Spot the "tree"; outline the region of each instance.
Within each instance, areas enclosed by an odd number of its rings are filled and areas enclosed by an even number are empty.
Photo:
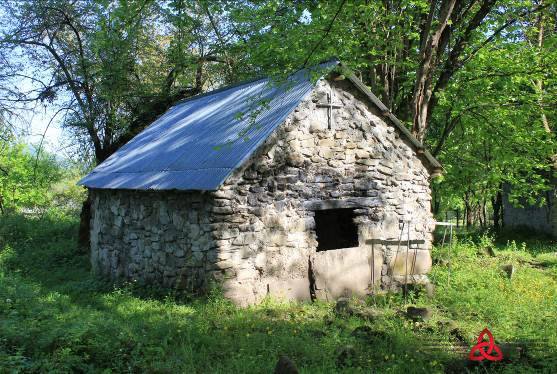
[[[0,80],[8,85],[24,78],[29,89],[6,91],[0,101],[24,105],[36,102],[55,108],[55,116],[73,133],[75,141],[85,150],[91,149],[96,163],[102,162],[176,102],[201,92],[207,87],[231,79],[229,58],[219,55],[224,52],[217,36],[218,18],[211,15],[206,6],[197,1],[176,0],[159,3],[152,0],[109,1],[105,0],[36,0],[24,2],[9,1],[5,4],[3,17],[4,33],[0,40],[1,56],[12,55],[9,67]],[[82,242],[88,241],[89,203],[85,202],[82,216]]]
[[[420,140],[425,141],[440,93],[445,90],[456,74],[486,46],[497,41],[506,31],[527,15],[535,13],[548,4],[536,5],[528,1],[471,0],[467,1],[442,0],[428,1],[413,0],[370,2],[359,1],[349,2],[341,1],[323,2],[298,2],[291,6],[279,5],[273,1],[258,2],[248,7],[241,3],[229,10],[239,40],[245,39],[252,43],[251,51],[247,57],[249,64],[272,71],[283,68],[288,69],[314,64],[333,55],[347,62],[360,73],[362,79],[398,117],[411,125],[414,135]]]
[[[544,202],[540,197],[551,187],[552,157],[556,150],[554,135],[546,131],[540,111],[536,81],[542,75],[554,76],[557,67],[555,58],[547,58],[555,54],[553,49],[544,52],[544,64],[540,65],[539,49],[531,47],[525,39],[514,38],[478,53],[477,58],[462,70],[439,98],[438,110],[433,120],[441,125],[431,135],[437,142],[434,151],[442,161],[447,172],[445,180],[436,186],[445,200],[460,198],[468,213],[468,222],[472,224],[474,212],[485,210],[486,203],[492,205],[495,226],[500,226],[502,214],[502,186],[507,185],[512,186],[510,197],[516,204],[520,201],[538,205]],[[546,97],[555,97],[555,84],[546,84],[545,92]],[[522,34],[522,28],[516,29],[517,34]],[[554,120],[550,113],[546,119]]]
[[[100,163],[177,101],[202,92],[206,83],[206,64],[221,61],[213,52],[210,38],[206,38],[207,27],[199,17],[202,9],[189,1],[171,1],[163,7],[154,1],[100,1],[39,0],[27,2],[8,2],[5,18],[9,27],[2,39],[2,48],[18,52],[35,75],[29,80],[35,83],[33,89],[12,100],[45,102],[57,106],[64,117],[64,124],[75,132],[76,138],[84,140],[84,145],[92,145],[96,162]],[[19,75],[14,72],[11,78]]]
[[[33,209],[39,207],[47,205],[50,199],[50,187],[61,178],[62,174],[61,168],[52,155],[43,153],[42,156],[33,155],[31,151],[28,147],[21,143],[2,143],[0,155],[0,210],[3,215],[8,211],[19,210],[23,208]]]

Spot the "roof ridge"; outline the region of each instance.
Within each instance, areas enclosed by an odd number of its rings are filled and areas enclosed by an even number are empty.
[[[259,75],[259,76],[234,83],[209,91],[204,92],[187,98],[182,99],[176,102],[173,106],[175,106],[199,98],[204,97],[218,93],[223,92],[227,90],[240,87],[240,86],[250,84],[262,80],[269,79],[273,79],[273,75]],[[316,65],[309,67],[302,67],[287,74],[287,78],[293,76],[299,72],[303,70],[316,70],[320,67],[324,65],[328,65],[334,63],[338,65],[341,62],[335,57],[327,60],[321,61]]]
[[[237,88],[244,85],[250,84],[256,82],[260,80],[268,79],[269,77],[261,76],[259,77],[245,80],[225,86],[209,91],[204,92],[187,98],[182,99],[176,102],[173,106],[175,106],[187,102],[200,98],[204,97],[218,93],[223,92],[230,89]]]

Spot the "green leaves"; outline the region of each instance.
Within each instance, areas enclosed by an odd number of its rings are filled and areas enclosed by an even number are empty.
[[[439,156],[448,173],[435,187],[449,202],[466,193],[478,201],[487,199],[504,183],[511,183],[517,196],[532,196],[548,187],[542,176],[549,171],[550,157],[556,151],[553,136],[545,133],[544,127],[553,128],[557,118],[554,104],[557,100],[557,39],[555,35],[555,2],[546,0],[547,7],[538,11],[530,0],[486,1],[458,1],[457,6],[438,42],[441,47],[431,60],[432,69],[424,76],[422,39],[430,37],[439,23],[440,6],[432,8],[428,0],[372,1],[285,2],[274,0],[249,2],[174,0],[91,0],[79,2],[64,0],[35,1],[11,4],[4,29],[7,35],[38,42],[37,35],[45,35],[62,58],[61,63],[43,48],[22,44],[26,66],[51,72],[57,87],[49,87],[42,96],[48,105],[71,108],[64,123],[78,142],[94,148],[97,161],[102,161],[180,99],[236,81],[263,75],[274,76],[277,81],[305,64],[311,66],[335,56],[346,63],[402,122],[415,123],[416,80],[428,76],[423,96],[430,104],[425,143]],[[424,28],[429,15],[433,20],[430,28]],[[18,91],[19,98],[29,99],[29,95]],[[538,37],[543,29],[543,42],[539,46]],[[239,139],[250,134],[237,134]]]
[[[446,201],[464,196],[467,191],[471,193],[474,202],[488,201],[505,183],[512,187],[511,200],[517,205],[519,201],[539,204],[543,204],[543,192],[552,187],[549,177],[552,171],[552,156],[557,152],[554,134],[548,134],[543,126],[539,102],[540,92],[534,88],[537,79],[544,79],[540,72],[555,69],[557,59],[542,68],[538,62],[537,55],[543,55],[545,61],[549,61],[548,57],[556,53],[551,50],[540,50],[524,40],[503,40],[492,47],[483,50],[455,77],[455,81],[439,97],[439,105],[431,123],[429,143],[434,146],[441,136],[441,132],[454,120],[456,125],[439,156],[448,172],[444,183],[437,187]],[[555,98],[555,85],[550,78],[545,80],[543,96]],[[556,123],[554,113],[547,112],[550,123]],[[554,43],[555,35],[551,35],[547,43]]]
[[[61,166],[55,160],[53,156],[42,153],[38,158],[34,155],[22,144],[0,144],[0,201],[5,211],[26,208],[32,209],[38,207],[43,207],[49,204],[52,197],[51,192],[51,186],[63,177]]]

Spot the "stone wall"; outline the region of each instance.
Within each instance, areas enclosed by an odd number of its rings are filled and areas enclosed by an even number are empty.
[[[363,294],[379,288],[397,287],[406,277],[406,247],[404,241],[397,255],[398,241],[401,234],[400,220],[411,220],[410,233],[411,240],[424,240],[423,244],[410,247],[408,265],[409,281],[422,282],[431,265],[432,216],[430,210],[429,172],[408,142],[400,137],[394,127],[387,125],[373,107],[346,81],[334,82],[335,101],[341,102],[344,108],[333,110],[333,128],[328,130],[327,109],[315,106],[319,102],[324,102],[331,87],[329,81],[321,81],[309,99],[305,100],[244,168],[240,170],[215,194],[216,202],[228,209],[219,213],[219,230],[229,238],[219,242],[220,255],[224,260],[219,264],[226,275],[225,289],[228,296],[241,303],[258,301],[267,294],[292,299],[308,299],[311,289],[316,297],[327,299],[347,294]],[[359,231],[359,247],[317,252],[314,215],[316,209],[354,207]],[[385,240],[388,244],[365,245],[368,239]],[[404,239],[408,236],[405,226]]]
[[[391,126],[387,125],[373,107],[346,81],[329,82],[324,80],[244,166],[235,172],[217,192],[159,192],[93,191],[92,260],[94,269],[115,279],[131,279],[202,290],[212,281],[222,283],[226,296],[243,305],[257,302],[267,295],[298,300],[313,298],[333,299],[342,295],[367,293],[380,288],[396,288],[408,277],[408,282],[424,282],[431,265],[432,216],[430,210],[429,172],[410,144]],[[354,207],[359,238],[357,247],[317,252],[314,214],[317,209]],[[334,89],[334,100],[345,107],[333,110],[333,129],[328,129],[327,109],[317,107],[317,102],[324,102],[330,89]],[[404,241],[398,249],[398,241],[401,234],[401,220],[410,220],[410,239],[424,241],[407,249]],[[403,239],[408,237],[406,224]]]
[[[510,189],[508,185],[505,185],[503,191],[503,219],[505,228],[510,228],[527,229],[557,237],[557,214],[555,206],[555,196],[556,190],[548,191],[544,194],[545,204],[541,206],[539,203],[534,205],[529,205],[527,201],[521,201],[522,207],[515,206],[510,202],[509,197]]]
[[[92,190],[91,261],[94,272],[113,280],[129,280],[156,284],[169,287],[175,286],[192,290],[204,290],[207,286],[207,277],[211,271],[211,264],[217,261],[217,253],[212,233],[211,216],[212,199],[205,194],[197,192],[166,192]]]

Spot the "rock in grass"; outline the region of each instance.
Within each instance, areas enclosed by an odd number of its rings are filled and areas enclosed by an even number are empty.
[[[430,319],[432,315],[432,311],[428,308],[427,308],[408,307],[406,313],[407,317],[415,322],[421,322],[426,321]]]
[[[541,262],[537,261],[525,261],[523,262],[533,267],[534,268],[539,269],[543,269],[548,267],[548,263]]]
[[[514,265],[510,264],[506,264],[506,265],[501,266],[501,268],[505,273],[509,279],[512,279],[516,269],[515,269]]]
[[[496,257],[496,254],[494,248],[491,246],[486,246],[484,247],[478,248],[477,253],[478,255],[483,256]]]
[[[367,338],[373,336],[374,332],[374,331],[371,327],[364,325],[363,326],[359,326],[354,329],[351,334],[353,336],[359,338]]]
[[[336,314],[346,316],[351,315],[353,311],[350,305],[350,300],[347,298],[342,297],[338,299],[335,305],[335,310]]]
[[[327,315],[327,316],[324,317],[323,322],[325,326],[331,326],[334,322],[334,317],[331,317]]]
[[[383,311],[370,306],[366,305],[364,301],[360,299],[351,300],[343,297],[338,299],[335,305],[334,310],[336,315],[343,317],[354,316],[366,320],[371,321],[375,319],[384,315]]]
[[[465,335],[461,329],[457,327],[455,327],[449,331],[450,336],[452,336],[458,343],[466,345],[468,344],[468,340],[466,339]]]
[[[470,349],[470,341],[472,340],[466,338],[466,334],[465,334],[454,320],[447,319],[447,320],[438,321],[438,325],[446,331],[447,331],[449,335],[453,340],[453,341],[458,348],[457,349],[463,353],[467,353]],[[445,371],[448,372],[454,372],[452,371]]]
[[[339,349],[338,352],[336,363],[339,368],[347,367],[352,366],[356,356],[356,352],[355,348],[351,345],[347,345]]]
[[[299,372],[297,368],[293,362],[287,357],[283,355],[281,355],[275,367],[274,373],[277,374],[298,374]]]

